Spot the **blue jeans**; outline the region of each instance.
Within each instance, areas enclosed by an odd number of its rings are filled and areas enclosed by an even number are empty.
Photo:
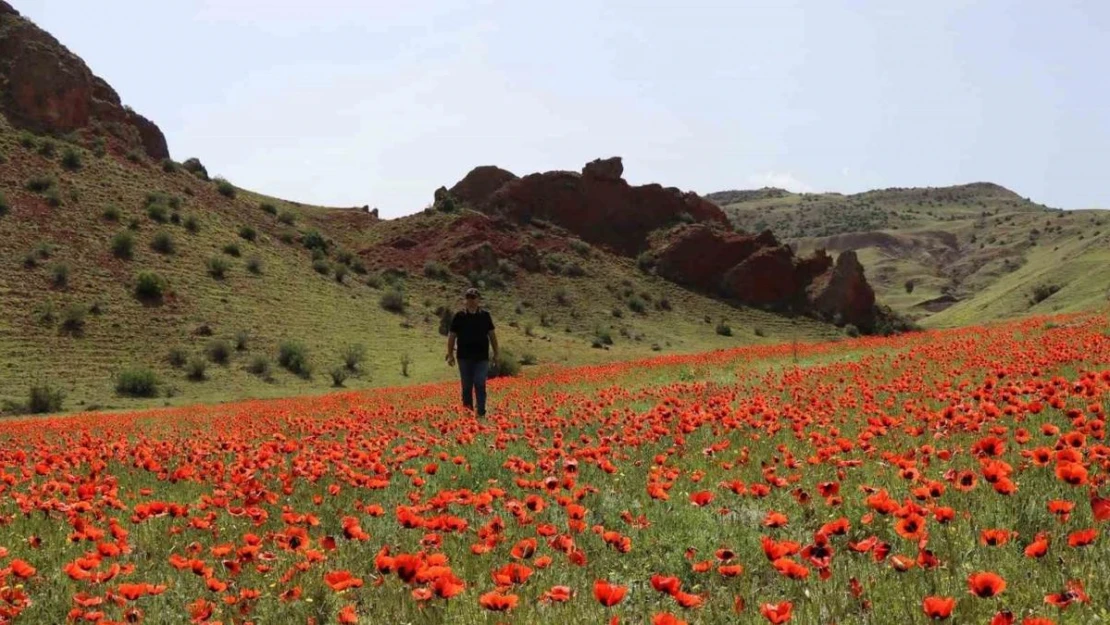
[[[488,374],[489,364],[487,360],[480,360],[458,359],[462,390],[462,403],[468,409],[474,409],[474,395],[476,395],[477,403],[477,413],[479,417],[485,416],[486,410],[486,382]]]

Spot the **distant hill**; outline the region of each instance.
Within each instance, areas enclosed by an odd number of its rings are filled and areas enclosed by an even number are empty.
[[[958,325],[1026,314],[1089,309],[1106,305],[1110,282],[1110,212],[1095,210],[1063,211],[1032,202],[997,184],[980,183],[938,188],[891,188],[850,195],[832,193],[797,194],[778,189],[715,192],[705,197],[719,204],[738,229],[755,232],[770,228],[802,253],[821,248],[835,252],[855,249],[880,300],[928,325]]]

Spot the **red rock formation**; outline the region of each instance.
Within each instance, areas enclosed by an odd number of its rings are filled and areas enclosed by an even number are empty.
[[[874,295],[854,254],[842,254],[834,268],[832,259],[822,250],[807,258],[799,258],[768,231],[755,235],[733,232],[722,210],[695,194],[655,185],[632,186],[623,180],[623,165],[619,156],[587,163],[580,174],[561,170],[519,177],[499,168],[487,166],[474,169],[454,187],[436,191],[437,204],[450,199],[522,225],[544,219],[583,239],[630,257],[646,252],[654,259],[656,273],[671,281],[743,304],[813,314],[868,330],[874,321]],[[517,252],[495,238],[458,241],[452,267],[458,272],[494,266],[497,257]],[[481,245],[487,239],[494,245]]]
[[[808,300],[813,310],[838,321],[854,324],[864,330],[869,330],[874,323],[876,314],[874,292],[866,280],[863,269],[854,251],[845,251],[840,254],[834,267],[816,278],[807,289]]]
[[[61,134],[88,129],[109,133],[127,146],[142,150],[152,158],[159,159],[170,156],[164,136],[154,123],[122,105],[118,94],[104,81],[94,75],[84,62],[47,33],[22,16],[4,1],[0,0],[0,110],[14,126],[38,132]]]

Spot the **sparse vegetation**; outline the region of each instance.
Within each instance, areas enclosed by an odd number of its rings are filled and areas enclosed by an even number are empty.
[[[215,179],[217,191],[222,195],[230,199],[234,199],[237,194],[237,190],[230,182],[223,178],[218,178]]]
[[[324,237],[318,230],[313,229],[303,232],[301,238],[301,242],[304,247],[310,250],[319,250],[326,254],[328,247],[327,241]]]
[[[247,367],[248,372],[265,380],[271,379],[271,365],[269,359],[262,355],[256,355],[251,360]]]
[[[185,365],[188,359],[187,352],[182,348],[176,347],[170,349],[167,355],[167,361],[171,367],[179,368]]]
[[[226,278],[227,273],[230,269],[230,262],[223,257],[215,256],[209,258],[207,262],[207,273],[215,279],[222,280]]]
[[[250,333],[246,330],[241,330],[235,333],[235,350],[240,352],[247,351],[250,343]]]
[[[216,364],[225,365],[229,362],[231,354],[231,345],[225,340],[219,338],[209,342],[205,350],[207,356],[210,361]]]
[[[34,414],[42,414],[59,412],[63,409],[65,394],[63,390],[47,382],[39,382],[31,385],[28,394],[28,400],[25,408],[27,412]]]
[[[268,214],[273,215],[277,215],[278,211],[277,207],[273,203],[267,202],[261,202],[259,206],[262,211]]]
[[[913,279],[909,279],[905,281],[904,286],[905,292],[908,294],[912,294],[915,288],[915,283]]]
[[[249,272],[256,275],[261,275],[263,272],[263,266],[260,257],[256,256],[251,256],[246,262],[246,267]]]
[[[28,191],[36,193],[45,193],[49,190],[54,188],[57,183],[53,177],[47,176],[34,176],[27,181],[24,188]]]
[[[341,366],[337,366],[330,371],[329,374],[332,381],[332,386],[338,388],[343,387],[344,383],[348,379],[349,373],[347,369]]]
[[[149,301],[158,301],[163,298],[168,287],[166,280],[158,274],[150,271],[139,272],[137,277],[135,289],[135,294],[139,299]]]
[[[241,256],[241,249],[237,243],[232,242],[224,245],[222,249],[223,253],[229,256],[235,257],[237,258]]]
[[[306,379],[310,378],[312,374],[312,369],[309,359],[308,350],[302,343],[294,341],[285,341],[280,344],[279,348],[278,363],[289,372]]]
[[[186,376],[189,381],[200,382],[207,379],[207,371],[208,361],[199,356],[194,356],[188,360],[185,370]]]
[[[342,355],[344,366],[351,372],[358,372],[360,369],[366,357],[366,347],[361,344],[352,344],[344,348]]]
[[[331,264],[325,259],[318,259],[313,262],[312,266],[314,271],[319,274],[327,276],[331,271]]]
[[[257,238],[257,231],[253,227],[246,225],[239,228],[239,236],[243,239],[250,242],[255,242]]]
[[[1059,291],[1060,287],[1055,284],[1039,284],[1034,287],[1032,292],[1030,295],[1030,299],[1033,304],[1038,304],[1044,301]]]
[[[61,163],[64,168],[71,171],[78,171],[82,166],[82,159],[80,154],[74,147],[67,147],[63,152]]]
[[[716,326],[715,330],[718,335],[728,337],[732,336],[732,329],[730,325],[722,319]]]
[[[500,377],[514,377],[519,375],[521,366],[519,361],[511,351],[503,348],[491,363],[489,376],[493,378]]]
[[[395,313],[403,313],[405,308],[405,300],[403,292],[400,289],[392,288],[383,293],[380,299],[380,306],[385,310]]]
[[[69,284],[70,268],[69,263],[56,263],[51,268],[51,281],[54,288],[61,289],[67,288]]]
[[[189,215],[184,218],[183,223],[184,226],[187,231],[192,234],[195,234],[199,232],[200,228],[199,220],[193,215]]]
[[[296,215],[289,211],[285,210],[280,213],[278,217],[278,221],[283,224],[291,226],[295,224],[296,220]]]
[[[446,280],[450,278],[451,274],[450,270],[443,264],[433,260],[430,260],[425,263],[423,270],[424,276],[431,279],[442,280]]]
[[[62,314],[61,321],[61,327],[62,331],[71,335],[79,335],[84,331],[88,309],[83,305],[79,303],[72,303],[65,308]]]
[[[345,279],[349,272],[347,265],[341,264],[337,264],[334,268],[334,279],[340,284],[344,283]]]
[[[159,231],[154,236],[151,243],[151,248],[158,253],[169,255],[175,253],[176,247],[171,234],[165,231]]]
[[[149,398],[158,396],[159,381],[157,375],[150,369],[143,367],[126,369],[117,374],[115,389],[118,394],[122,396],[137,398]]]
[[[10,205],[6,197],[2,191],[0,191],[0,217],[6,216],[10,211]]]
[[[133,258],[134,242],[134,235],[129,231],[124,230],[118,233],[111,239],[111,248],[113,255],[117,258],[124,260],[130,260]]]
[[[402,355],[400,360],[401,370],[402,376],[407,378],[410,374],[410,369],[412,362],[412,358],[407,352]]]
[[[161,167],[164,173],[171,174],[175,174],[178,169],[177,165],[173,160],[169,158],[164,158],[161,162]]]

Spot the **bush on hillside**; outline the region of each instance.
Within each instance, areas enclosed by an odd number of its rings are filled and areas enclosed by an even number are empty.
[[[156,252],[169,255],[174,253],[176,249],[172,236],[168,232],[160,231],[154,235],[151,244],[151,248]]]
[[[61,321],[61,328],[63,332],[73,335],[80,335],[83,331],[85,326],[88,309],[84,306],[78,303],[73,303],[66,307],[62,314]]]
[[[235,336],[235,347],[236,351],[247,351],[249,346],[250,338],[250,333],[246,330],[239,330]]]
[[[69,283],[70,267],[67,263],[57,263],[51,267],[51,276],[52,284],[55,288],[62,289],[66,289]]]
[[[134,235],[129,231],[121,231],[114,236],[111,241],[111,247],[113,255],[117,258],[130,261],[133,257],[134,243]]]
[[[172,159],[168,158],[164,158],[161,162],[161,167],[164,173],[173,174],[177,172],[178,166]]]
[[[230,344],[225,340],[219,338],[208,343],[205,350],[209,360],[214,363],[223,365],[227,364],[230,358],[232,350]]]
[[[296,220],[296,215],[288,210],[285,210],[280,213],[278,217],[278,221],[283,224],[292,226]]]
[[[208,181],[209,179],[207,171],[199,159],[192,157],[185,161],[182,165],[184,169],[204,181]]]
[[[344,348],[342,355],[345,367],[352,372],[358,372],[366,357],[366,347],[361,344],[352,344]]]
[[[26,407],[26,411],[33,414],[41,414],[59,412],[63,409],[65,394],[63,390],[46,382],[40,382],[32,385],[29,390],[28,401]]]
[[[167,356],[167,361],[173,368],[179,368],[186,364],[188,357],[186,351],[182,348],[176,347],[170,349]]]
[[[0,191],[0,217],[4,217],[6,215],[10,212],[10,206],[5,195]]]
[[[101,215],[102,219],[109,222],[118,222],[121,217],[121,211],[116,205],[108,205],[103,211]]]
[[[222,249],[223,253],[236,258],[241,256],[241,250],[238,244],[233,242],[224,245]]]
[[[325,253],[327,252],[328,245],[327,241],[319,231],[313,229],[303,232],[301,238],[301,242],[304,247],[310,250],[319,250]]]
[[[30,178],[25,185],[25,190],[36,193],[44,193],[53,188],[56,184],[56,180],[52,177],[39,175]]]
[[[153,272],[145,271],[138,274],[135,289],[135,293],[138,298],[143,300],[154,301],[162,299],[168,287],[166,280],[158,274]]]
[[[271,215],[277,215],[278,211],[277,207],[273,203],[267,202],[263,202],[259,205],[261,210]]]
[[[243,239],[247,241],[252,242],[256,241],[257,237],[257,231],[253,227],[246,225],[239,228],[239,236]]]
[[[216,187],[218,192],[222,195],[230,199],[234,199],[236,197],[237,191],[235,187],[227,180],[223,178],[216,178]]]
[[[199,356],[195,356],[189,360],[186,366],[186,377],[192,381],[204,381],[207,377],[206,373],[207,369],[207,361]]]
[[[445,266],[443,264],[433,260],[428,260],[423,267],[423,273],[425,277],[438,280],[446,280],[450,278],[451,274],[450,270]]]
[[[331,264],[327,260],[323,259],[316,259],[312,264],[313,270],[319,274],[324,275],[328,275],[331,271]]]
[[[307,349],[303,344],[295,341],[284,341],[279,347],[278,361],[281,366],[292,373],[306,379],[311,377],[312,370]]]
[[[347,265],[341,264],[337,264],[334,269],[334,277],[337,282],[342,284],[349,272]]]
[[[717,325],[715,329],[716,333],[721,336],[732,336],[732,330],[730,325],[726,322],[722,320]]]
[[[223,280],[230,268],[230,262],[221,257],[210,257],[207,263],[207,273],[216,280]]]
[[[337,366],[330,371],[329,374],[332,380],[333,387],[339,388],[343,386],[349,375],[347,369],[341,366]]]
[[[1039,284],[1033,288],[1030,299],[1033,304],[1038,304],[1049,298],[1060,290],[1060,286],[1053,284]]]
[[[405,300],[403,292],[399,289],[393,288],[383,293],[380,299],[380,305],[385,310],[396,313],[403,313],[405,308]]]
[[[904,284],[904,289],[907,294],[912,294],[915,287],[915,283],[913,279],[907,279]]]
[[[195,234],[199,231],[200,227],[199,220],[193,215],[189,215],[184,218],[183,224],[186,230],[191,234]]]
[[[271,365],[269,359],[262,355],[256,355],[250,362],[247,367],[248,372],[265,380],[269,380],[271,377]]]
[[[489,376],[493,378],[500,377],[514,377],[519,375],[521,366],[519,361],[512,352],[506,349],[502,349],[491,363]]]
[[[79,170],[82,166],[82,161],[80,153],[74,147],[67,147],[64,151],[62,156],[61,163],[66,170],[74,171]]]
[[[141,366],[121,371],[117,376],[115,390],[120,395],[130,397],[142,397],[149,398],[157,396],[159,380],[154,372]]]
[[[152,220],[158,223],[166,223],[169,219],[169,210],[167,206],[159,202],[149,204],[146,208],[146,215]]]

